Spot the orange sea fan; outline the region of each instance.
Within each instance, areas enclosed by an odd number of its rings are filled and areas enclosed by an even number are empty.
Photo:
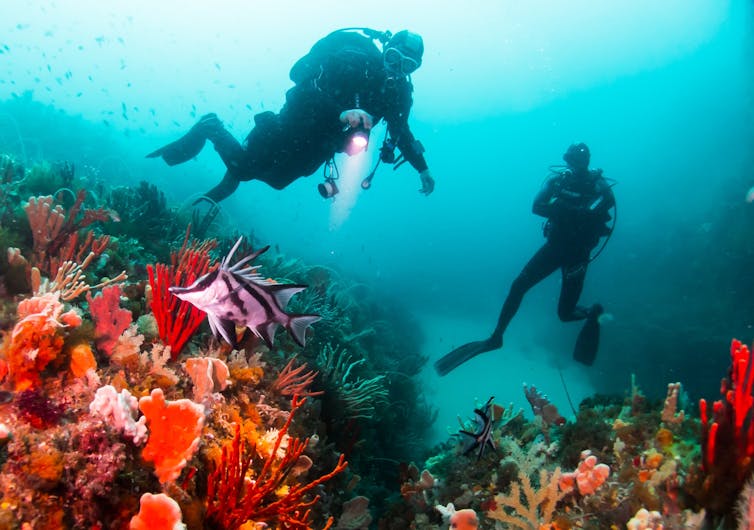
[[[156,476],[163,483],[177,479],[188,460],[192,458],[199,445],[202,430],[204,423],[204,407],[188,399],[166,401],[162,390],[158,388],[153,390],[149,396],[142,397],[139,401],[139,407],[146,417],[149,434],[148,441],[142,452],[143,459],[154,463]]]

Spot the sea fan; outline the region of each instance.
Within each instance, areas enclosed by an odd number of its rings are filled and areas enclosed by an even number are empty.
[[[754,478],[750,478],[743,488],[739,496],[736,507],[736,512],[738,516],[738,523],[737,530],[754,530]]]

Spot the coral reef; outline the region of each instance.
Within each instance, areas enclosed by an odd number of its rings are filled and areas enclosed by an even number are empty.
[[[235,347],[217,342],[203,323],[204,315],[170,294],[169,286],[185,286],[212,269],[237,238],[236,234],[198,240],[156,187],[145,183],[115,192],[98,183],[94,194],[57,189],[83,189],[74,165],[22,164],[8,154],[0,157],[0,241],[7,245],[0,294],[3,338],[0,350],[0,528],[143,528],[232,529],[267,525],[272,528],[408,529],[481,528],[682,528],[735,528],[738,519],[751,521],[753,436],[752,354],[739,342],[731,344],[731,368],[723,382],[720,400],[700,406],[700,418],[689,408],[680,383],[669,383],[665,400],[647,400],[633,378],[625,395],[587,397],[568,421],[534,385],[523,387],[532,415],[490,401],[468,405],[489,426],[482,451],[468,452],[468,438],[455,435],[432,449],[425,442],[435,415],[417,377],[426,363],[415,321],[394,302],[328,268],[270,252],[259,258],[276,283],[308,285],[290,304],[289,311],[320,314],[303,348],[282,332],[270,348],[251,333],[239,333]],[[478,435],[478,424],[464,419],[460,430]]]

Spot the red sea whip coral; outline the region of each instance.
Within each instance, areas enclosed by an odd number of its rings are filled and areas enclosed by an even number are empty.
[[[281,495],[279,490],[306,448],[308,442],[293,437],[288,444],[283,457],[278,462],[275,457],[297,409],[307,400],[294,396],[290,413],[284,427],[280,430],[271,455],[264,463],[260,472],[249,476],[252,458],[244,455],[244,445],[241,441],[240,426],[236,424],[235,435],[232,441],[223,447],[221,459],[208,479],[206,519],[214,529],[234,530],[250,520],[259,523],[275,523],[276,528],[292,530],[306,530],[311,528],[310,509],[317,501],[318,497],[306,502],[303,497],[316,487],[343,471],[348,466],[342,454],[336,466],[331,472],[306,484],[296,483]],[[324,528],[329,528],[332,523],[330,519]]]
[[[188,245],[189,235],[188,230],[182,246],[178,252],[171,253],[171,265],[158,264],[146,266],[151,290],[151,307],[158,326],[159,336],[164,343],[170,346],[172,359],[176,358],[207,315],[188,302],[181,300],[168,291],[171,286],[187,286],[192,284],[196,279],[212,270],[216,265],[210,265],[211,259],[209,253],[217,244],[214,240],[198,243],[194,241]]]
[[[719,513],[730,508],[742,486],[754,469],[752,458],[754,454],[754,397],[751,392],[754,381],[754,359],[751,351],[739,341],[734,339],[731,345],[731,364],[728,377],[721,380],[721,389],[722,399],[713,402],[711,414],[704,399],[700,400],[700,412],[702,427],[702,436],[703,468],[705,475],[704,489],[707,497],[703,502],[708,509]]]

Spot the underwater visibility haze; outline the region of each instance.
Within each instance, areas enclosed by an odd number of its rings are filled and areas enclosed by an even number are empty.
[[[396,2],[176,2],[7,1],[0,6],[0,237],[3,245],[0,376],[0,528],[155,528],[148,511],[177,513],[188,528],[237,528],[258,523],[280,528],[611,528],[754,528],[734,506],[754,506],[751,359],[745,345],[754,342],[754,246],[754,6],[748,1],[681,0]],[[180,166],[145,156],[184,135],[203,116],[214,112],[236,139],[243,142],[260,112],[279,112],[292,85],[288,71],[320,38],[340,28],[366,28],[395,33],[406,28],[424,38],[423,63],[414,73],[410,129],[423,146],[436,189],[427,196],[412,165],[380,164],[368,190],[359,185],[379,160],[386,124],[374,126],[366,153],[335,156],[339,193],[329,200],[317,193],[325,167],[279,191],[260,181],[247,181],[214,208],[197,199],[220,181],[227,168],[211,145]],[[601,304],[599,351],[590,367],[572,358],[582,322],[562,322],[557,315],[562,276],[557,271],[528,291],[505,333],[503,348],[479,354],[441,377],[432,364],[461,345],[489,337],[514,279],[544,242],[544,220],[531,206],[549,176],[565,169],[565,150],[581,141],[589,146],[592,169],[601,168],[615,198],[610,234],[592,252],[579,304]],[[186,448],[172,468],[160,460],[172,443],[159,435],[185,428]],[[232,264],[267,246],[271,247],[230,275],[213,272],[241,236]],[[158,424],[160,406],[175,412],[179,428]],[[64,292],[60,269],[87,282]],[[196,281],[190,296],[173,296]],[[47,216],[61,215],[57,232]],[[230,318],[252,309],[255,318]]]

